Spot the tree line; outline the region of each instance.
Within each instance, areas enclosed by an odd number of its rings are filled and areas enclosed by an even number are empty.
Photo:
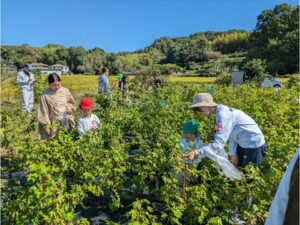
[[[173,73],[176,72],[180,73],[190,69],[195,65],[203,64],[220,59],[229,54],[239,53],[244,52],[246,56],[243,61],[237,61],[241,65],[252,59],[261,59],[266,65],[267,71],[271,73],[286,74],[299,73],[299,6],[292,6],[288,4],[276,5],[272,10],[268,9],[263,11],[258,17],[255,29],[251,32],[242,30],[231,30],[224,32],[216,32],[212,31],[195,33],[187,37],[179,37],[175,38],[167,37],[162,37],[156,40],[149,46],[143,49],[133,52],[108,53],[100,48],[96,48],[87,50],[82,47],[71,47],[67,48],[61,45],[53,44],[49,44],[43,47],[32,47],[26,44],[19,46],[1,46],[1,63],[8,65],[15,65],[20,68],[25,64],[35,62],[45,63],[49,65],[56,64],[67,64],[72,72],[76,73],[95,74],[102,66],[109,66],[113,72],[123,71],[134,73],[138,72],[148,67],[155,67],[163,74]]]

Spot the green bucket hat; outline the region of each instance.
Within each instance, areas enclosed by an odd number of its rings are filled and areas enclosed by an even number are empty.
[[[198,131],[198,123],[194,120],[189,120],[185,122],[183,126],[183,133],[197,133]]]

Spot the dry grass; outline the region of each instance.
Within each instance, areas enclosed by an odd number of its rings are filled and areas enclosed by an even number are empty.
[[[98,83],[96,75],[76,75],[72,76],[62,76],[62,82],[63,86],[69,89],[72,93],[95,92],[97,91]],[[7,79],[2,83],[1,88],[1,100],[8,101],[19,99],[19,91],[18,86],[12,85],[12,79]],[[217,78],[213,77],[187,77],[171,76],[166,79],[167,82],[180,82],[194,84],[213,84]],[[114,87],[116,86],[118,79],[113,76],[109,77],[111,84],[111,86]],[[284,83],[287,83],[289,78],[277,78]],[[134,77],[130,76],[129,79],[130,80]]]

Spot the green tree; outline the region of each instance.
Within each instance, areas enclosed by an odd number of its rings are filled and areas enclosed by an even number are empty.
[[[171,51],[166,60],[168,63],[172,63],[185,67],[191,62],[203,62],[208,60],[211,49],[208,41],[204,35],[199,35],[192,38],[180,38],[176,39],[176,44],[172,47]]]
[[[107,64],[107,55],[103,49],[97,48],[95,48],[91,50],[88,50],[86,56],[85,54],[84,60],[85,64],[84,65],[85,69],[85,73],[89,73],[92,74],[96,72],[96,70],[99,70]]]
[[[119,55],[119,53],[115,58],[112,64],[113,70],[118,71],[135,72],[133,73],[140,71],[143,67],[147,67],[153,65],[154,61],[153,57],[155,57],[155,55],[152,55],[148,53],[134,53],[130,54],[122,55],[124,54]]]
[[[171,52],[173,47],[174,47],[175,43],[173,39],[169,37],[163,37],[154,41],[154,43],[145,49],[145,52],[150,52],[154,50],[154,49],[159,51],[162,55],[162,61],[166,60],[166,59]]]
[[[68,48],[68,55],[66,60],[68,65],[72,71],[77,72],[76,70],[78,66],[83,65],[84,65],[84,61],[86,54],[86,52],[84,48],[82,47],[72,47]]]
[[[53,45],[48,45],[43,48],[41,48],[41,59],[39,61],[48,65],[52,65],[57,63],[59,61],[59,57],[57,53],[56,54],[57,47]]]
[[[244,68],[244,80],[254,80],[252,79],[260,80],[263,76],[265,72],[266,68],[266,62],[260,59],[254,59],[249,61],[244,65],[243,70]]]
[[[256,27],[250,38],[251,47],[248,56],[250,58],[258,58],[265,59],[267,63],[267,67],[270,72],[276,72],[280,74],[299,72],[299,51],[298,53],[299,45],[299,6],[291,6],[287,4],[276,5],[273,10],[264,10],[258,17]]]
[[[245,31],[230,31],[217,36],[212,42],[213,47],[216,51],[220,51],[224,54],[239,52],[245,51],[248,49],[248,45],[250,33],[249,33]]]
[[[39,50],[38,48],[34,48],[28,45],[29,44],[24,44],[20,46],[1,46],[1,59],[6,60],[4,61],[8,64],[13,64],[20,68],[24,66],[26,64],[34,62],[38,62],[37,61],[39,54]]]

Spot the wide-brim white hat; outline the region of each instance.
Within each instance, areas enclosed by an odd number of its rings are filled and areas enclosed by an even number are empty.
[[[207,93],[198,93],[200,94],[196,94],[193,98],[193,101],[191,106],[189,106],[189,109],[205,106],[211,107],[219,105],[217,104],[213,101],[213,98],[211,94]]]

